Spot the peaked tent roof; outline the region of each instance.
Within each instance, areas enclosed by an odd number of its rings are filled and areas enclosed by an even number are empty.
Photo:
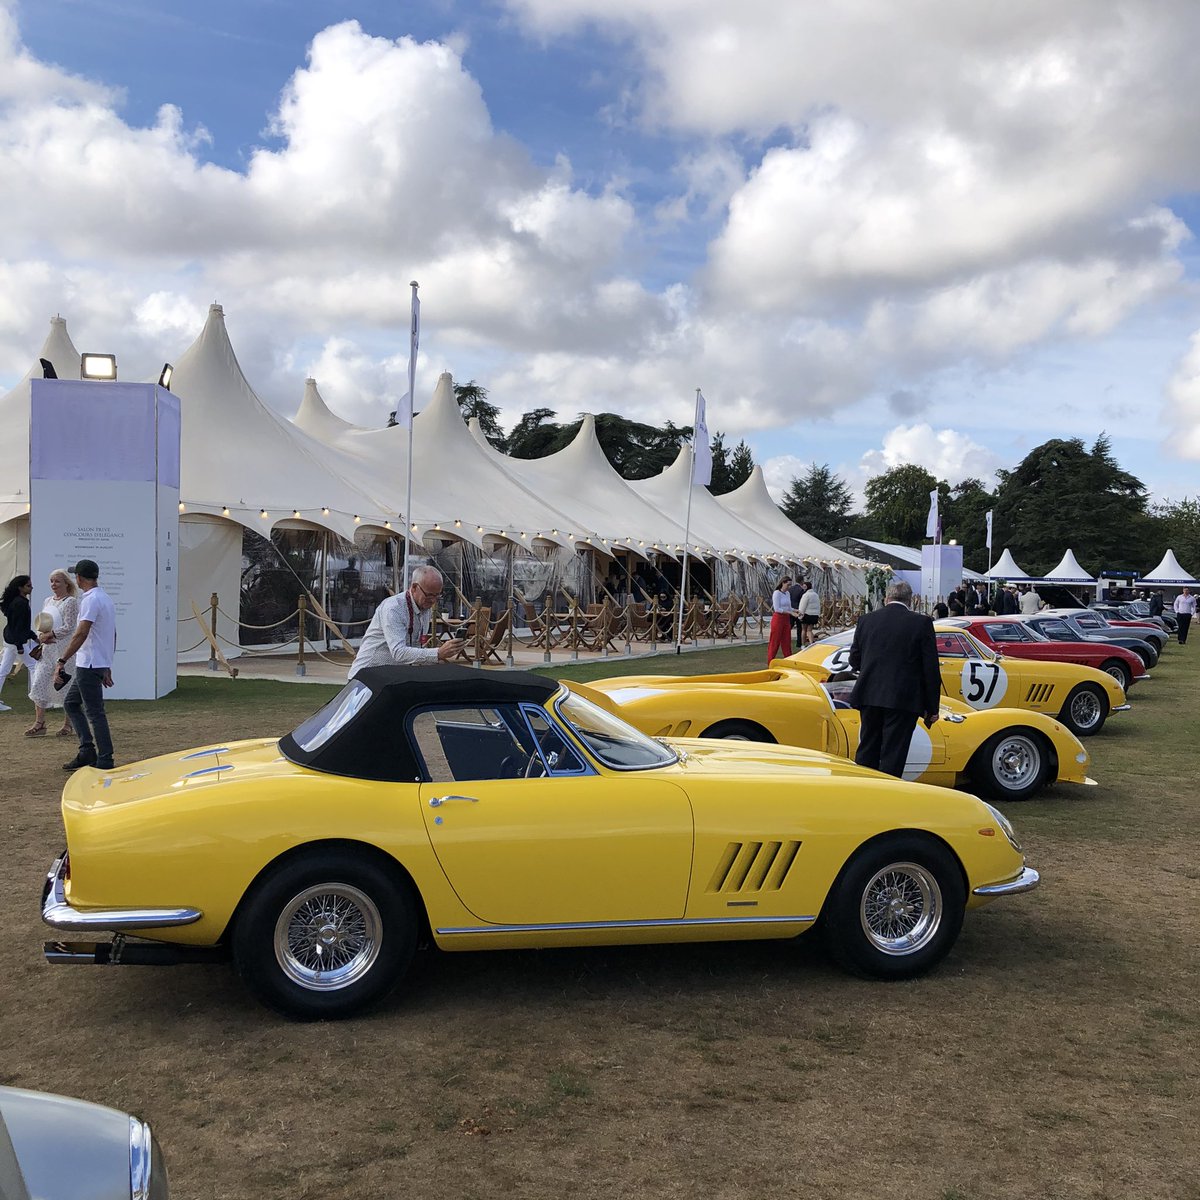
[[[1048,582],[1069,583],[1094,583],[1096,577],[1083,569],[1074,556],[1072,549],[1068,548],[1059,564],[1045,575],[1044,579]]]
[[[263,403],[250,386],[238,362],[226,330],[222,305],[212,304],[203,331],[176,363],[171,389],[181,399],[182,433],[180,496],[187,510],[229,517],[257,531],[299,518],[352,540],[360,522],[384,528],[396,511],[350,481],[353,465],[334,454]]]
[[[438,535],[482,546],[489,535],[527,546],[538,543],[571,547],[571,520],[548,501],[522,486],[484,452],[463,422],[449,373],[441,374],[430,403],[414,418],[412,512],[408,519],[414,536]],[[406,502],[409,430],[401,425],[374,430],[350,427],[324,443],[354,464],[355,477],[374,493],[381,494],[401,513]]]
[[[470,421],[470,433],[488,456],[515,479],[538,494],[553,498],[554,504],[568,511],[572,532],[599,542],[601,549],[626,547],[642,556],[657,549],[675,555],[675,546],[682,545],[685,529],[642,497],[612,466],[597,439],[594,416],[586,413],[577,434],[569,445],[552,454],[537,459],[519,459],[504,455],[489,443],[477,419]]]
[[[792,548],[802,561],[816,560],[822,563],[864,570],[870,565],[863,560],[835,549],[796,525],[785,516],[775,503],[767,489],[761,466],[755,465],[749,477],[740,487],[729,493],[716,497],[718,504],[750,527],[760,530],[777,543]]]
[[[683,445],[671,466],[656,477],[630,482],[630,486],[662,512],[678,513],[687,523],[690,544],[694,553],[698,544],[706,543],[719,553],[745,559],[754,556],[790,561],[797,560],[796,551],[748,525],[718,503],[706,487],[692,483],[692,458],[690,445]],[[687,517],[690,491],[690,522]]]
[[[1009,581],[1029,581],[1032,577],[1019,568],[1013,559],[1007,546],[999,558],[989,569],[986,573],[989,577],[1003,579]]]
[[[1137,580],[1138,584],[1151,583],[1173,585],[1196,585],[1200,583],[1197,579],[1182,568],[1172,549],[1168,549],[1160,563],[1150,573]]]
[[[335,440],[340,434],[360,428],[336,415],[328,408],[319,392],[316,380],[310,377],[305,380],[305,389],[300,407],[291,422],[317,441],[328,442]]]
[[[27,513],[29,500],[29,437],[31,380],[43,378],[43,369],[37,361],[12,390],[0,398],[0,427],[5,433],[0,439],[0,524]],[[51,362],[59,378],[78,379],[80,370],[80,356],[68,334],[65,319],[58,315],[51,319],[49,332],[38,356]]]

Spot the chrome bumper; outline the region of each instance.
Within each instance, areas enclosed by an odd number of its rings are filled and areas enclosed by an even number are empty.
[[[1111,713],[1117,713],[1130,711],[1132,708],[1132,704],[1127,703],[1110,708]]]
[[[1013,879],[1003,883],[979,886],[973,889],[973,894],[985,897],[994,897],[1015,895],[1030,891],[1037,887],[1040,882],[1040,874],[1033,868],[1025,867],[1018,876]]]
[[[68,870],[68,855],[64,852],[54,863],[48,874],[43,895],[42,920],[57,930],[76,932],[116,931],[189,925],[199,920],[202,915],[201,911],[190,908],[97,910],[85,912],[74,908],[65,900],[65,881]]]

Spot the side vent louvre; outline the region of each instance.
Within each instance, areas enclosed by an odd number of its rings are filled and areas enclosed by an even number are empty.
[[[1033,704],[1044,704],[1050,701],[1055,689],[1055,684],[1035,683],[1030,685],[1026,697],[1026,702]]]
[[[731,842],[722,853],[708,885],[708,893],[743,893],[780,890],[786,880],[801,845],[799,841],[754,841],[750,842]]]

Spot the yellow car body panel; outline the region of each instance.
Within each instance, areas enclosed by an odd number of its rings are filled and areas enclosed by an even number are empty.
[[[593,682],[589,690],[606,696],[623,718],[650,735],[670,738],[716,736],[733,721],[747,727],[741,735],[853,758],[858,746],[860,719],[857,710],[834,706],[815,674],[794,659],[783,659],[763,670],[719,675],[677,676],[621,676]],[[1008,708],[975,709],[960,701],[943,697],[940,719],[928,730],[919,722],[914,734],[904,778],[951,788],[967,777],[973,756],[994,735],[1019,727],[1039,731],[1053,747],[1060,782],[1086,783],[1090,756],[1078,738],[1054,717]]]
[[[789,937],[809,927],[846,860],[865,842],[899,827],[927,831],[948,845],[963,869],[969,908],[987,902],[971,889],[1014,880],[1024,869],[1024,857],[1009,841],[991,809],[969,797],[895,781],[821,752],[778,746],[680,741],[678,763],[649,771],[613,771],[591,758],[589,777],[386,784],[321,773],[283,759],[276,742],[258,740],[198,752],[199,756],[166,755],[112,771],[79,770],[67,784],[62,807],[71,862],[65,900],[77,911],[193,907],[203,914],[193,925],[138,929],[138,937],[196,946],[218,944],[253,880],[291,850],[337,840],[374,848],[393,859],[412,879],[438,946],[452,950]]]
[[[935,625],[939,646],[939,660],[943,694],[981,711],[1003,707],[1018,708],[1054,716],[1061,711],[1071,691],[1080,684],[1091,683],[1102,689],[1112,710],[1124,705],[1127,699],[1120,683],[1107,673],[1091,667],[1066,662],[1025,660],[998,655],[961,628]],[[785,660],[809,672],[822,681],[849,669],[849,651],[853,636],[853,628],[820,641]]]

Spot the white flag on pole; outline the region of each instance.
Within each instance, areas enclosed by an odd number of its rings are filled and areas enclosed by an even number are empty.
[[[414,286],[412,296],[411,322],[410,329],[410,352],[408,368],[408,392],[398,402],[395,418],[396,425],[411,429],[412,425],[414,403],[416,362],[419,344],[420,301]]]
[[[928,515],[925,536],[928,538],[936,538],[938,534],[938,491],[936,488],[930,491],[930,507]]]
[[[712,472],[712,456],[710,440],[706,422],[706,406],[704,396],[697,389],[693,445],[694,454],[692,484],[707,485],[711,482]]]
[[[985,516],[986,524],[986,546],[990,553],[993,543],[993,510],[988,510]]]

